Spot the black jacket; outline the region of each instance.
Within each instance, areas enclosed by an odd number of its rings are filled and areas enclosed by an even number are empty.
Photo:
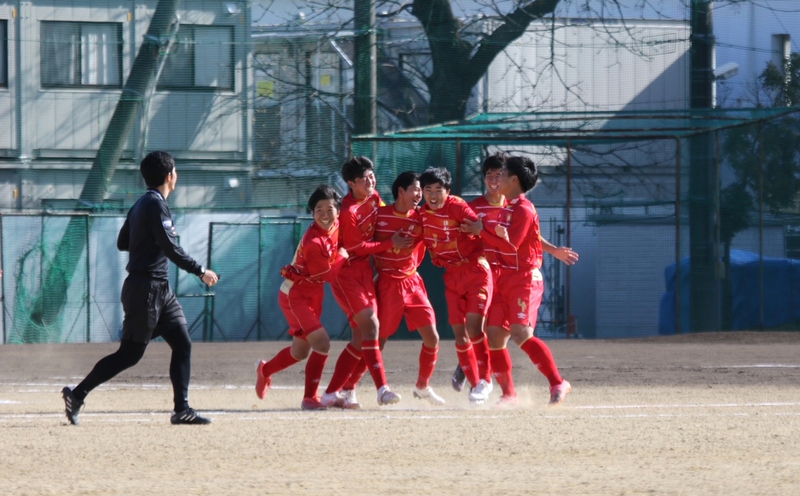
[[[169,259],[180,268],[190,273],[201,276],[204,269],[177,244],[177,236],[168,204],[161,194],[155,190],[149,190],[130,208],[125,222],[118,235],[117,246],[120,251],[130,251],[129,262],[126,268],[128,272],[148,275],[153,278],[167,280],[169,275]]]

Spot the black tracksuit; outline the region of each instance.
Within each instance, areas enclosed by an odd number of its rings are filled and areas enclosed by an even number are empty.
[[[151,339],[161,335],[172,349],[170,376],[174,392],[175,412],[188,409],[188,389],[190,373],[191,341],[184,312],[169,284],[169,261],[174,262],[179,268],[201,277],[205,270],[177,244],[177,236],[166,199],[157,190],[149,190],[130,208],[125,222],[118,235],[117,246],[120,251],[129,251],[130,257],[126,268],[129,274],[123,285],[121,299],[124,311],[123,332],[119,350],[113,354],[101,359],[90,373],[72,392],[81,401],[94,388],[112,378],[122,371],[138,363]]]

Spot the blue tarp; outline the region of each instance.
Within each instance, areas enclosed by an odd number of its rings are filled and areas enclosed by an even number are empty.
[[[800,320],[800,260],[768,257],[764,257],[764,326],[769,328]],[[733,329],[738,330],[756,329],[760,327],[760,262],[758,254],[739,250],[731,250],[731,262],[730,266],[732,289]],[[659,312],[659,334],[675,334],[675,304],[676,264],[670,264],[665,270],[666,293],[662,296]],[[681,332],[690,332],[690,259],[686,257],[680,261],[681,277]]]

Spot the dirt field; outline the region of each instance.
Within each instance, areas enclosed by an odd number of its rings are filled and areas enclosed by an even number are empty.
[[[195,344],[191,404],[214,419],[211,426],[170,426],[171,394],[167,375],[168,347],[154,343],[140,364],[90,394],[79,426],[67,426],[59,389],[77,383],[101,357],[117,348],[114,344],[0,346],[0,495],[382,495],[705,495],[800,495],[800,333],[728,333],[621,341],[549,341],[563,375],[573,383],[573,391],[561,408],[549,408],[546,382],[517,348],[512,352],[522,405],[512,411],[493,409],[497,391],[485,407],[469,408],[467,395],[450,390],[449,377],[456,362],[453,342],[444,343],[432,385],[449,403],[437,409],[412,398],[419,342],[390,342],[385,354],[389,382],[404,397],[398,406],[377,408],[373,386],[365,380],[359,392],[363,411],[301,412],[303,365],[298,365],[276,376],[266,401],[259,401],[253,392],[255,360],[269,358],[287,343]],[[322,381],[326,384],[343,343],[335,343]]]

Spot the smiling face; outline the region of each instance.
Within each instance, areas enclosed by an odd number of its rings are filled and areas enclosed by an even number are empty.
[[[374,172],[371,170],[367,170],[362,177],[358,178],[353,181],[347,181],[353,193],[353,195],[357,200],[361,200],[373,195],[375,190],[376,182],[376,178]]]
[[[441,183],[432,183],[426,185],[423,190],[423,195],[427,204],[431,210],[437,210],[442,208],[449,195],[449,191],[443,187]]]
[[[397,203],[406,206],[410,209],[415,208],[420,202],[422,198],[422,190],[419,181],[414,181],[407,189],[399,188],[398,193]]]
[[[501,195],[499,188],[500,184],[500,179],[503,169],[501,168],[487,170],[485,177],[486,193],[492,195]]]
[[[316,224],[323,229],[327,231],[330,231],[334,225],[339,213],[335,200],[329,199],[318,200],[313,212],[313,217]]]

